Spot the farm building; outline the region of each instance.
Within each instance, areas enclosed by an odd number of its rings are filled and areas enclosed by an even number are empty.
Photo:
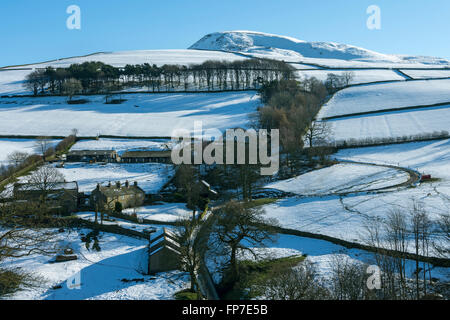
[[[76,150],[70,151],[67,155],[67,161],[70,162],[109,162],[107,163],[114,162],[119,162],[120,158],[115,150]]]
[[[24,200],[34,202],[39,202],[43,201],[45,196],[45,202],[53,212],[60,214],[69,214],[77,211],[79,200],[78,186],[77,182],[61,182],[59,183],[55,183],[44,185],[45,184],[27,183],[15,183],[13,190],[13,195],[16,200]]]
[[[178,242],[175,234],[168,229],[164,228],[163,233],[158,236],[150,241],[151,245],[149,252],[150,253],[148,270],[149,274],[155,274],[161,272],[165,272],[178,269],[180,266],[180,246]]]
[[[124,153],[121,158],[121,162],[126,163],[149,163],[153,162],[158,163],[171,163],[171,150],[164,150],[162,151],[128,151]]]
[[[145,198],[145,192],[140,188],[136,182],[131,186],[127,180],[123,186],[120,181],[113,184],[110,183],[106,186],[101,186],[99,183],[97,186],[91,193],[90,200],[91,207],[100,210],[114,210],[117,202],[121,203],[123,209],[143,205]]]

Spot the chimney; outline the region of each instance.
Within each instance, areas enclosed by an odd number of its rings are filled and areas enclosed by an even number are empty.
[[[116,183],[116,187],[120,189],[121,186],[120,181],[117,181]]]
[[[111,181],[108,182],[108,187],[111,187]]]
[[[138,185],[137,181],[134,181],[134,186],[137,187]]]
[[[96,189],[99,190],[100,190],[100,184],[98,182]]]
[[[130,181],[126,180],[125,185],[126,188],[129,188],[129,182]]]

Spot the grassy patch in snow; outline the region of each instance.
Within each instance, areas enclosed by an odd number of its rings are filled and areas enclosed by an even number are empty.
[[[245,203],[245,206],[249,208],[252,208],[264,205],[270,204],[277,201],[279,199],[271,198],[263,198],[259,199],[256,199],[249,202]]]
[[[226,300],[231,300],[250,299],[263,295],[257,288],[271,278],[283,271],[292,268],[296,266],[304,260],[305,256],[296,255],[288,257],[258,261],[249,260],[241,261],[239,265],[239,281],[231,288],[222,288],[222,298]]]
[[[30,287],[38,285],[38,279],[33,278],[32,276],[20,270],[12,269],[14,270],[0,269],[0,298],[5,298],[19,290],[24,287]]]
[[[429,178],[431,179],[427,179],[420,181],[421,184],[426,183],[433,183],[442,181],[442,179],[440,178]]]
[[[182,290],[175,293],[174,296],[176,300],[199,300],[198,294],[194,292],[191,292],[190,289],[184,289],[186,290]]]

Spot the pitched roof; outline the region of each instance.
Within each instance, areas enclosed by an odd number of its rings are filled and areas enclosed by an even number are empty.
[[[122,154],[122,159],[125,158],[167,158],[171,157],[171,151],[169,150],[162,150],[160,151],[128,151]]]
[[[134,185],[130,185],[127,187],[122,185],[119,189],[115,184],[111,184],[111,186],[100,186],[100,187],[99,191],[103,194],[108,197],[113,197],[125,195],[131,195],[141,193],[146,193],[139,187]],[[97,187],[94,191],[98,190]]]
[[[68,155],[83,156],[96,156],[103,155],[103,156],[107,155],[111,156],[117,153],[116,152],[115,150],[75,150],[73,151],[69,151]]]
[[[54,191],[61,190],[78,190],[78,184],[75,180],[74,182],[65,182],[49,183],[49,189]],[[42,189],[42,184],[38,183],[16,183],[13,188],[17,191],[37,191]]]

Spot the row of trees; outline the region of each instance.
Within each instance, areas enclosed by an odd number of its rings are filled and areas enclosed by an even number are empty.
[[[260,87],[262,83],[274,80],[293,79],[293,68],[283,62],[266,59],[249,59],[240,61],[216,61],[210,60],[200,64],[193,64],[188,66],[180,65],[164,65],[160,67],[146,63],[138,65],[127,65],[121,69],[99,62],[87,62],[80,64],[74,64],[67,68],[58,68],[48,67],[44,69],[38,69],[27,76],[24,86],[35,95],[48,93],[53,94],[62,94],[70,97],[78,93],[87,93],[92,94],[109,92],[132,88],[143,88],[150,92],[167,91],[191,91],[234,90],[255,89]]]

